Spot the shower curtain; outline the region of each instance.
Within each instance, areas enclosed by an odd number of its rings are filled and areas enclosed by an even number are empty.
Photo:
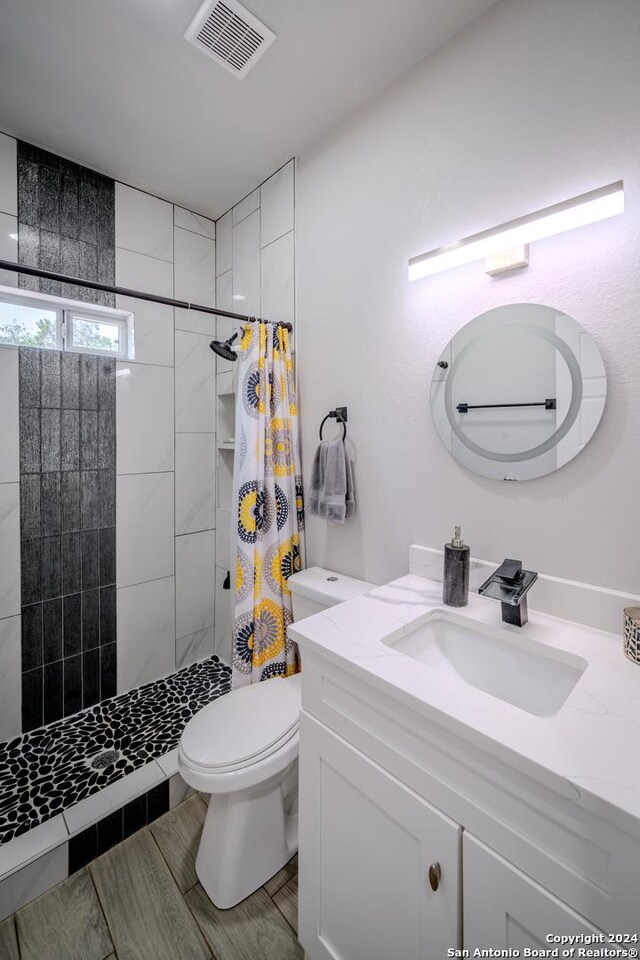
[[[287,329],[271,323],[256,322],[243,325],[241,338],[236,405],[236,452],[234,472],[234,499],[237,511],[236,524],[235,602],[233,632],[233,686],[238,687],[274,677],[288,676],[300,670],[296,644],[287,638],[286,629],[292,618],[291,595],[287,585],[288,577],[302,566],[304,516],[297,408],[293,368]]]

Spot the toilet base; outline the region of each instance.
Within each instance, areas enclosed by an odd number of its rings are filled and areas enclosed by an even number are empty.
[[[229,793],[211,795],[195,866],[197,875],[205,892],[219,909],[228,909],[253,893],[284,866],[297,850],[297,819],[298,763],[297,757],[284,773],[252,788]]]

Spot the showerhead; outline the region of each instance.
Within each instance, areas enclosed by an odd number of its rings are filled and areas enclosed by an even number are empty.
[[[231,344],[239,337],[237,332],[224,342],[213,340],[210,343],[210,347],[217,355],[226,360],[231,361],[237,361],[237,353],[233,350]]]

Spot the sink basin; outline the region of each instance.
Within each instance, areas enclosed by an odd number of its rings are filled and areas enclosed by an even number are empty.
[[[553,716],[560,710],[589,664],[582,658],[501,629],[497,629],[444,610],[435,610],[414,629],[397,638],[385,641],[388,646],[449,676],[455,677],[473,687],[537,716]]]

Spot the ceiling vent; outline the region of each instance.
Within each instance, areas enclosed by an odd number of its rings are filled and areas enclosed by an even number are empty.
[[[185,32],[184,37],[194,46],[237,77],[243,79],[276,38],[275,34],[235,0],[206,0]]]

